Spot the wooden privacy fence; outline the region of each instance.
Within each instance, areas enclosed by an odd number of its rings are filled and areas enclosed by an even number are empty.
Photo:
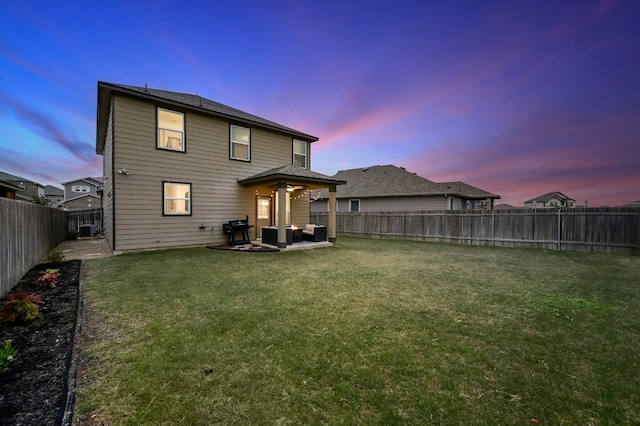
[[[0,198],[0,295],[6,294],[30,268],[37,264],[47,255],[50,250],[66,239],[67,234],[66,230],[67,212],[28,202]]]
[[[577,208],[573,209],[528,209],[427,211],[415,212],[337,212],[336,231],[340,235],[363,236],[373,238],[386,238],[514,247],[527,247],[562,250],[589,251],[626,254],[640,254],[640,208]],[[311,213],[309,220],[313,223],[328,225],[328,213]]]
[[[67,233],[71,238],[77,236],[79,231],[79,227],[83,225],[94,225],[97,232],[101,232],[103,228],[103,208],[96,208],[94,209],[86,209],[69,211],[67,217]]]

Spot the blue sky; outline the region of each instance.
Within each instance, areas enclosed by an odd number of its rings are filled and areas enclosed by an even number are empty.
[[[342,169],[392,163],[434,181],[463,181],[502,196],[502,201],[521,207],[524,200],[556,190],[590,206],[627,204],[640,198],[640,1],[319,1],[167,1],[57,2],[0,0],[0,126],[0,169],[54,186],[77,177],[102,175],[102,158],[94,153],[97,80],[197,94],[320,137],[312,147],[312,170],[331,175]]]

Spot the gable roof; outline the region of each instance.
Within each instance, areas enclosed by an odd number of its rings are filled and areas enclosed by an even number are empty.
[[[442,185],[407,171],[403,168],[392,165],[375,166],[338,171],[334,178],[348,182],[345,186],[338,187],[336,194],[337,198],[356,197],[362,198],[373,197],[415,196],[424,195],[439,195],[447,193],[447,189]],[[327,194],[322,193],[320,198],[326,198]]]
[[[325,184],[332,185],[343,185],[345,182],[317,172],[291,165],[283,166],[267,170],[252,176],[238,180],[238,182],[244,185],[251,185],[265,183],[271,183],[281,181],[292,183],[306,184],[314,186],[321,186]]]
[[[538,202],[546,202],[553,199],[553,198],[557,198],[562,201],[566,201],[568,200],[576,202],[575,201],[575,200],[568,197],[560,192],[550,192],[524,202],[525,204],[529,203]]]
[[[103,82],[98,82],[97,132],[96,137],[96,153],[102,154],[104,147],[104,141],[106,134],[111,95],[115,92],[173,105],[183,108],[250,125],[264,128],[287,134],[305,141],[314,142],[319,138],[243,111],[208,99],[197,95],[156,89]]]
[[[441,182],[441,185],[443,185],[455,193],[465,198],[472,198],[483,199],[490,198],[497,199],[501,198],[500,196],[483,190],[479,188],[473,186],[460,181],[454,182]]]
[[[102,185],[102,178],[84,177],[83,178],[79,178],[75,179],[65,182],[61,183],[64,185],[70,184],[76,182],[84,182],[90,184],[94,186],[99,187]]]

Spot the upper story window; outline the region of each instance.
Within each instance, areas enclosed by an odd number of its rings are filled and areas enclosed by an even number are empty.
[[[185,183],[163,182],[163,202],[164,206],[163,215],[191,215],[191,184]]]
[[[251,132],[249,128],[236,125],[230,125],[230,158],[237,160],[250,161],[250,156]]]
[[[158,128],[157,147],[163,149],[179,151],[185,152],[184,118],[184,114],[179,112],[169,110],[161,108],[157,108],[157,118]]]
[[[90,192],[90,188],[88,186],[80,185],[73,185],[71,189],[73,191],[71,192],[82,193],[86,193]]]
[[[304,141],[297,140],[293,139],[293,165],[297,167],[307,168],[307,149],[308,143]]]

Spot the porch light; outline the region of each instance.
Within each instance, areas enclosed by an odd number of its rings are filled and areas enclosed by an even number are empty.
[[[293,192],[294,190],[294,188],[292,186],[288,185],[286,189],[288,193],[289,192]]]

